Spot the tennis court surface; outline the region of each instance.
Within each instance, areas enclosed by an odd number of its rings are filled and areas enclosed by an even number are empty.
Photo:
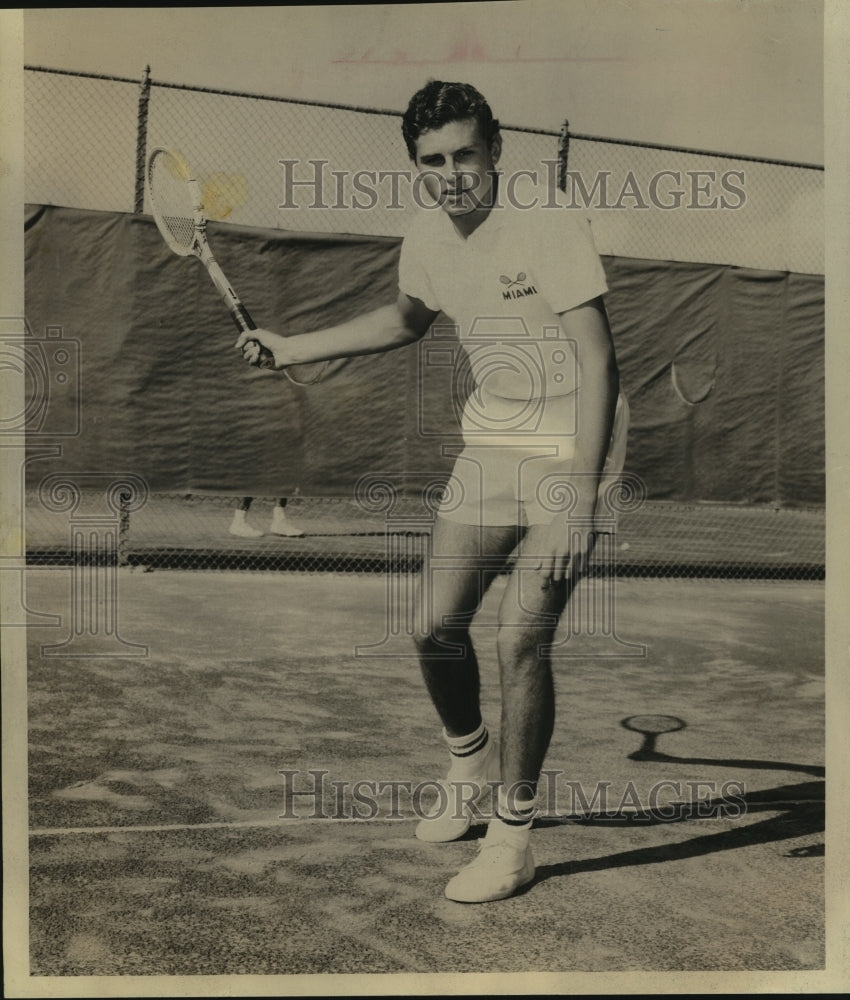
[[[29,628],[31,975],[38,976],[413,974],[413,979],[384,978],[382,991],[428,991],[427,974],[553,973],[549,989],[570,991],[569,971],[815,970],[824,966],[824,780],[823,583],[817,580],[616,579],[615,621],[620,651],[646,654],[601,657],[597,637],[566,636],[556,663],[557,723],[549,757],[549,794],[533,837],[538,876],[518,897],[470,907],[443,898],[444,883],[474,855],[484,822],[455,844],[426,845],[414,839],[415,813],[406,787],[441,777],[446,764],[437,726],[406,636],[387,636],[388,577],[381,574],[192,572],[124,566],[119,572],[117,623],[129,655],[103,657],[42,649],[67,639],[70,571],[45,565],[28,573],[27,605],[32,612],[62,615],[62,626]],[[493,623],[504,579],[496,581],[475,624],[488,726],[498,732],[498,686]],[[505,977],[491,991],[522,992],[521,981]],[[483,979],[460,977],[453,988],[477,992]],[[355,647],[370,647],[386,655],[355,655]]]

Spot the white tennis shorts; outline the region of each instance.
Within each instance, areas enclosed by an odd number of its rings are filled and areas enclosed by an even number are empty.
[[[482,525],[545,524],[571,507],[568,483],[575,451],[578,393],[528,401],[508,399],[476,389],[466,402],[462,422],[464,444],[459,451],[438,514],[459,523]],[[630,407],[622,394],[617,403],[610,444],[599,485],[595,522],[596,531],[609,532],[616,529],[616,513],[606,500],[606,490],[616,481],[624,466]]]

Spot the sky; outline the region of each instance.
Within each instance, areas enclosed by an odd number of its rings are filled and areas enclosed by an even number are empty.
[[[139,78],[147,64],[155,80],[401,110],[412,93],[430,77],[467,80],[482,89],[503,124],[558,129],[566,118],[574,132],[816,163],[823,163],[823,12],[820,0],[526,0],[522,2],[225,8],[34,8],[24,14],[24,60],[27,64]]]

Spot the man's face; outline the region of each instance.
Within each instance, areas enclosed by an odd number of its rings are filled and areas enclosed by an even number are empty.
[[[487,210],[490,206],[493,181],[493,172],[500,152],[497,138],[490,148],[479,132],[478,123],[473,119],[461,119],[422,133],[416,141],[416,166],[424,174],[423,183],[430,197],[451,216],[462,216],[482,209]]]

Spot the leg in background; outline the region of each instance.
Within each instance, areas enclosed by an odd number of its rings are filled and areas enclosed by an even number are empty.
[[[299,537],[304,535],[303,530],[289,522],[286,515],[287,498],[281,496],[277,501],[276,505],[273,511],[271,524],[269,530],[273,534],[289,537]]]
[[[229,529],[229,534],[242,538],[258,538],[262,536],[263,532],[249,525],[247,521],[247,515],[251,507],[253,501],[253,497],[247,496],[239,499]]]

